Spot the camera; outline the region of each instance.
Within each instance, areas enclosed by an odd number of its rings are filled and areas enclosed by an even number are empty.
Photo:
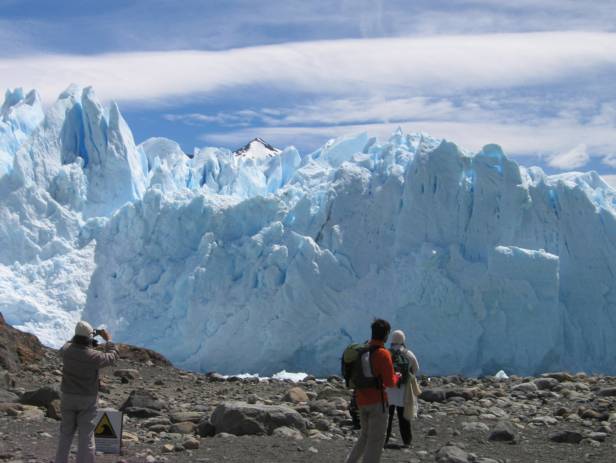
[[[103,330],[98,329],[94,329],[93,333],[93,337],[100,336],[102,335]]]

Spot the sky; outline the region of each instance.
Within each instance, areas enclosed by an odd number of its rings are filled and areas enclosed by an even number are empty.
[[[426,132],[475,152],[487,143],[499,143],[507,154],[523,165],[538,165],[551,173],[596,170],[616,186],[616,0],[515,0],[402,1],[398,0],[226,0],[60,1],[0,0],[0,88],[37,88],[47,106],[71,83],[93,86],[100,100],[117,101],[138,143],[156,135],[177,140],[188,154],[196,147],[221,146],[235,150],[257,136],[279,147],[294,145],[303,152],[311,152],[332,137],[365,131],[384,140],[399,126],[406,132]]]

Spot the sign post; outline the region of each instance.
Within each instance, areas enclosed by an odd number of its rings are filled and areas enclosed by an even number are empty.
[[[105,409],[98,409],[95,421],[95,443],[97,452],[112,454],[120,454],[121,450],[122,442],[123,413],[115,409],[107,408]]]

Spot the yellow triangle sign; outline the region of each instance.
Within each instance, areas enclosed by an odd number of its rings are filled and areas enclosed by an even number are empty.
[[[118,438],[114,430],[110,420],[106,413],[104,413],[95,428],[95,438]]]

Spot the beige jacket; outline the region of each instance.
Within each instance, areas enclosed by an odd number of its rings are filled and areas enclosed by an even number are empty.
[[[99,369],[104,367],[113,365],[119,357],[119,355],[114,345],[110,343],[105,343],[105,352],[98,351],[90,347],[68,342],[60,350],[60,354],[63,360],[63,364],[61,389],[64,393],[88,396],[96,396],[98,393],[99,373]]]

